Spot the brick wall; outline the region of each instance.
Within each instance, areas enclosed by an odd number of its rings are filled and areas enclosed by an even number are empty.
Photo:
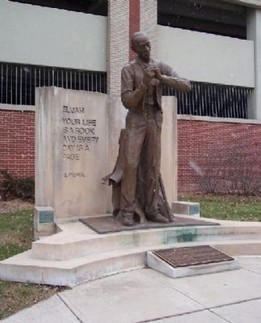
[[[24,178],[34,176],[34,153],[35,113],[33,112],[12,111],[0,110],[0,169],[3,170],[7,169],[12,175]]]
[[[209,189],[215,184],[215,192],[230,192],[235,185],[238,190],[244,189],[243,185],[247,186],[252,185],[251,189],[256,190],[253,185],[261,185],[261,144],[260,140],[261,136],[261,124],[257,122],[250,123],[226,122],[214,122],[195,120],[183,120],[179,118],[178,123],[178,191],[179,195],[186,194],[194,194]]]
[[[179,115],[178,124],[178,191],[179,195],[188,195],[203,192],[202,180],[203,181],[214,175],[214,181],[219,181],[220,184],[216,191],[222,191],[225,187],[228,177],[235,174],[242,179],[249,178],[252,183],[261,178],[261,124],[257,122],[249,123],[245,121],[239,122],[206,121],[195,118],[181,118]],[[34,112],[25,112],[4,110],[0,110],[0,141],[1,145],[0,164],[0,169],[7,169],[11,174],[22,178],[32,176],[34,176],[34,145],[35,117]]]

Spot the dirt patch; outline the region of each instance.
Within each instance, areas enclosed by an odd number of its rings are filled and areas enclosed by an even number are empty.
[[[0,199],[0,214],[3,213],[15,212],[18,211],[27,209],[31,209],[34,207],[34,203],[32,201],[17,199],[12,200],[4,201]]]

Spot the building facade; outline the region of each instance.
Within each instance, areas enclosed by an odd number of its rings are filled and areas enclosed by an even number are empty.
[[[187,96],[178,95],[179,107],[178,125],[179,141],[179,194],[196,192],[203,190],[198,184],[206,172],[206,158],[213,153],[214,147],[219,147],[222,151],[222,141],[227,148],[237,139],[249,146],[253,154],[259,155],[258,142],[261,118],[261,0],[232,0],[228,1],[200,0],[125,0],[73,1],[59,1],[58,5],[45,0],[16,1],[0,0],[0,75],[1,79],[0,90],[0,131],[1,145],[0,170],[6,169],[16,176],[23,177],[34,176],[34,88],[40,86],[61,86],[66,88],[105,92],[112,96],[120,96],[120,73],[122,66],[135,56],[128,47],[131,33],[140,30],[146,31],[152,40],[153,56],[171,65],[178,73],[192,81],[193,91]],[[167,89],[165,95],[177,95]],[[249,135],[253,140],[249,142]]]

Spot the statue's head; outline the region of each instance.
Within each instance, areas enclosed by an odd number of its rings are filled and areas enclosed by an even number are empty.
[[[145,62],[149,62],[150,59],[151,47],[150,41],[146,33],[139,31],[141,32],[136,32],[132,35],[131,40],[131,47],[134,52],[138,55],[141,60]]]

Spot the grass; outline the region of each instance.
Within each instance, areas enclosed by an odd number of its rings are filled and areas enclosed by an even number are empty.
[[[16,212],[0,214],[0,260],[8,258],[16,254],[27,250],[31,248],[33,233],[33,214],[32,210],[25,210]],[[31,284],[10,282],[0,281],[0,320],[5,318],[19,311],[51,296],[64,289],[61,287],[36,284]]]
[[[32,210],[26,210],[22,211],[17,211],[19,212],[1,214],[0,217],[0,260],[2,260],[24,251],[30,249],[33,236],[33,217]]]
[[[261,221],[261,198],[253,197],[225,196],[191,196],[180,198],[180,200],[199,202],[201,210],[201,216],[208,218],[222,219],[227,220],[254,221]],[[9,213],[0,214],[0,261],[23,251],[30,249],[33,235],[33,214],[32,210],[25,210]],[[9,282],[0,281],[0,320],[5,318],[19,311],[51,296],[64,289],[62,287],[32,284]]]
[[[199,196],[183,197],[180,199],[184,201],[199,202],[200,204],[200,209],[202,217],[226,220],[251,221],[261,221],[261,198],[259,197],[233,196],[229,195],[221,196],[214,196],[209,195],[205,196]]]

